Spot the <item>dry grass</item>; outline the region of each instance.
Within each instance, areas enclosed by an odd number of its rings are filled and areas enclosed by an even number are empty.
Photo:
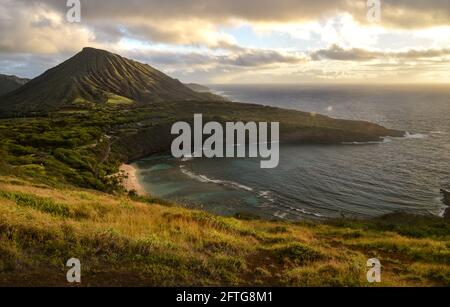
[[[0,285],[65,285],[65,262],[72,256],[82,261],[83,286],[129,286],[133,285],[164,286],[272,285],[279,286],[370,286],[366,281],[366,260],[377,256],[383,264],[382,286],[450,285],[450,242],[448,234],[420,238],[402,235],[397,232],[373,229],[362,223],[339,225],[328,223],[288,223],[253,220],[247,221],[210,215],[204,212],[138,202],[124,196],[113,196],[92,191],[72,189],[60,190],[3,177],[0,180]]]

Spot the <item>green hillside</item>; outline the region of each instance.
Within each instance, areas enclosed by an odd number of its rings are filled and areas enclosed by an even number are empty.
[[[227,102],[166,102],[153,104],[148,107],[134,107],[128,104],[113,104],[89,110],[63,110],[44,117],[13,118],[0,120],[0,170],[25,178],[32,177],[46,184],[58,184],[63,183],[106,191],[113,191],[117,189],[117,183],[111,180],[110,176],[118,171],[119,165],[151,154],[168,152],[174,136],[170,134],[171,125],[178,120],[193,121],[193,113],[203,113],[205,120],[216,120],[221,122],[242,120],[247,121],[280,121],[280,137],[282,142],[305,143],[336,143],[348,141],[364,141],[377,140],[384,135],[401,135],[401,132],[387,129],[374,124],[354,121],[336,120],[324,116],[253,105]]]
[[[171,78],[148,65],[137,62],[106,51],[92,48],[84,48],[80,53],[32,80],[19,89],[0,98],[0,112],[14,116],[33,113],[39,115],[64,108],[90,108],[94,105],[101,104],[108,104],[151,103],[164,101],[221,100],[219,96],[194,92],[179,81]]]

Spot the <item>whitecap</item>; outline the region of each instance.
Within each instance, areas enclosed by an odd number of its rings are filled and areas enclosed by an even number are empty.
[[[448,133],[444,131],[438,131],[440,130],[436,131],[431,131],[430,134],[434,134],[441,135],[448,134]]]
[[[262,191],[258,193],[259,197],[263,198],[272,203],[276,202],[275,201],[272,195],[272,192],[270,191]]]
[[[282,212],[278,211],[273,214],[274,216],[279,218],[281,219],[285,219],[287,215],[287,213],[286,212]]]
[[[307,215],[318,217],[318,218],[323,217],[323,215],[316,212],[311,212],[306,210],[302,208],[298,208],[287,205],[283,205],[283,207],[291,211],[298,212],[302,214]]]
[[[343,145],[368,145],[379,144],[383,144],[390,143],[392,140],[388,137],[384,137],[382,140],[378,141],[359,142],[342,142]]]
[[[181,172],[192,179],[196,180],[203,183],[212,183],[225,186],[234,188],[240,190],[244,190],[250,192],[254,190],[252,188],[236,182],[232,181],[228,181],[211,178],[205,175],[200,174],[196,174],[186,169],[185,165],[180,165],[180,168]]]
[[[403,138],[410,139],[423,139],[427,137],[427,135],[426,134],[418,133],[411,134],[411,133],[407,131],[406,133],[405,131],[405,134]]]

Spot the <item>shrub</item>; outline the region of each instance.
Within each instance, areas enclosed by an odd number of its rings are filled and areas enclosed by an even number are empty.
[[[306,245],[299,243],[293,243],[286,246],[279,247],[274,249],[273,252],[276,257],[284,261],[287,260],[292,262],[296,264],[302,265],[322,259],[326,257],[320,252]]]
[[[22,193],[16,193],[10,192],[0,191],[0,197],[13,201],[19,206],[30,207],[37,210],[48,213],[52,215],[58,216],[66,218],[70,216],[70,210],[66,205],[54,202],[52,199],[42,198],[35,196]]]

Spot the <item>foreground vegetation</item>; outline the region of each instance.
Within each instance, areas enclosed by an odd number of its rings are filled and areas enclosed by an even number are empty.
[[[395,215],[369,221],[336,220],[323,223],[313,222],[289,223],[220,217],[171,205],[163,201],[126,195],[120,185],[120,180],[113,176],[122,162],[164,150],[170,143],[169,124],[177,120],[190,120],[195,112],[203,113],[205,119],[222,121],[282,119],[282,134],[294,133],[299,141],[339,141],[341,137],[364,138],[367,123],[341,122],[324,117],[273,109],[268,112],[265,107],[227,103],[157,103],[147,108],[138,107],[102,106],[88,110],[65,110],[45,117],[4,119],[0,123],[0,285],[39,286],[67,285],[65,261],[73,257],[82,260],[83,286],[182,286],[266,285],[281,286],[366,286],[367,259],[377,257],[383,264],[382,285],[450,285],[450,226],[448,221],[438,218]]]
[[[282,122],[282,134],[299,142],[337,142],[347,139],[370,139],[385,129],[360,122],[337,121],[321,116],[250,105],[243,105],[226,102],[165,103],[148,107],[96,106],[89,110],[67,109],[44,117],[0,119],[0,285],[39,286],[67,285],[65,261],[73,257],[82,260],[83,286],[129,286],[133,285],[166,286],[272,285],[277,286],[366,286],[367,259],[377,257],[383,264],[382,285],[450,285],[450,222],[438,218],[395,215],[369,221],[336,220],[323,223],[313,222],[289,223],[220,217],[167,204],[163,201],[126,195],[120,185],[120,180],[113,176],[121,163],[156,152],[163,152],[170,144],[170,124],[178,120],[191,120],[193,112],[203,113],[205,120],[227,121],[250,120],[270,121],[276,119]]]
[[[74,256],[82,261],[82,286],[89,286],[206,286],[242,285],[303,286],[369,286],[366,280],[367,260],[374,257],[379,258],[382,264],[382,286],[450,286],[450,222],[439,218],[393,215],[369,221],[338,220],[320,223],[316,222],[285,223],[281,222],[220,217],[167,204],[162,205],[156,200],[109,194],[75,188],[55,188],[5,176],[0,178],[0,285],[39,286],[67,286],[65,261]]]

